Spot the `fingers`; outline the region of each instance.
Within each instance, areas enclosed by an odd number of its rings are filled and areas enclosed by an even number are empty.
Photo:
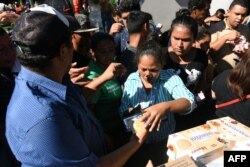
[[[158,129],[156,130],[159,131],[161,120],[159,117],[155,117],[148,125],[149,130],[151,133],[154,129]]]
[[[150,112],[146,112],[141,119],[142,122],[145,122],[144,126],[147,130],[148,128],[150,132],[153,130],[156,124],[155,120],[156,122],[157,120],[152,116],[151,116]]]
[[[71,68],[72,68],[76,67],[77,63],[78,62],[74,62],[71,64]]]
[[[82,82],[78,82],[74,84],[76,84],[82,87],[83,87],[92,81],[84,81]]]
[[[160,130],[161,120],[161,118],[158,123],[157,130],[158,132]]]
[[[156,126],[158,126],[158,122],[160,121],[158,119],[155,119],[152,124],[151,123],[149,125],[150,127],[149,131],[151,132],[155,129]],[[150,126],[151,125],[151,126]]]
[[[86,74],[87,70],[88,72],[88,67],[74,68],[75,66],[73,62],[72,66],[74,66],[70,68],[69,73],[70,77],[72,78],[82,74]]]
[[[76,84],[78,82],[84,78],[84,74],[81,74],[72,78],[71,79],[72,82]]]
[[[146,122],[150,116],[150,113],[149,112],[145,112],[145,114],[144,112],[141,118],[140,118],[142,122]]]
[[[111,27],[109,34],[111,34],[111,35],[115,33],[120,32],[123,27],[124,27],[123,24],[119,23],[114,23]]]
[[[155,129],[158,131],[159,131],[161,122],[161,118],[160,115],[155,115],[150,112],[145,112],[141,118],[140,118],[142,122],[145,122],[144,126],[147,130],[148,128],[150,133],[151,132]]]

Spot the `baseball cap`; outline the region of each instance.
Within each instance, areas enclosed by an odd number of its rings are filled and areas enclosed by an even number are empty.
[[[90,28],[90,26],[88,24],[88,19],[86,15],[82,14],[75,14],[75,17],[70,15],[68,15],[64,16],[68,19],[69,23],[69,28],[72,32],[79,33],[95,31],[99,30],[99,28]]]
[[[15,22],[13,28],[12,36],[12,40],[18,45],[22,53],[28,53],[24,55],[47,55],[54,56],[62,42],[67,42],[70,38],[69,23],[65,16],[52,7],[45,4],[43,4],[27,10],[20,15]]]

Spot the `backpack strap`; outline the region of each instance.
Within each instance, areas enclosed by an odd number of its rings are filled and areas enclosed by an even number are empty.
[[[242,101],[240,98],[236,98],[238,99],[234,99],[220,104],[216,105],[215,106],[216,109],[222,108],[228,106],[239,102]],[[250,95],[249,93],[246,97],[246,99],[250,99]]]

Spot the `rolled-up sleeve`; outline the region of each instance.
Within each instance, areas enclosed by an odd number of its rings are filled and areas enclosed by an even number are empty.
[[[194,95],[188,90],[179,76],[174,74],[175,75],[171,75],[173,76],[169,78],[168,82],[164,85],[166,88],[171,94],[173,99],[186,98],[190,103],[190,107],[186,110],[188,111],[182,114],[187,114],[192,112],[195,107],[196,109],[196,104],[194,99]]]

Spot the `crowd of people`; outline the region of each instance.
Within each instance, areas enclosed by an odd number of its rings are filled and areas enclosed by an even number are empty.
[[[155,167],[168,161],[166,144],[170,134],[191,128],[204,123],[208,120],[219,117],[229,116],[250,127],[250,86],[248,77],[250,65],[250,52],[249,48],[250,34],[248,2],[244,0],[233,0],[227,11],[219,8],[213,15],[209,14],[211,0],[188,0],[188,7],[176,11],[176,18],[172,19],[171,27],[165,32],[156,31],[151,14],[140,10],[143,1],[127,0],[116,1],[100,0],[90,0],[57,1],[38,0],[33,4],[28,3],[22,8],[18,3],[14,6],[0,3],[0,146],[0,161],[3,166],[82,166],[86,167],[99,166],[117,167],[122,166],[146,166],[150,159]],[[140,129],[132,132],[124,120],[135,113],[141,116],[137,119],[141,124]]]

